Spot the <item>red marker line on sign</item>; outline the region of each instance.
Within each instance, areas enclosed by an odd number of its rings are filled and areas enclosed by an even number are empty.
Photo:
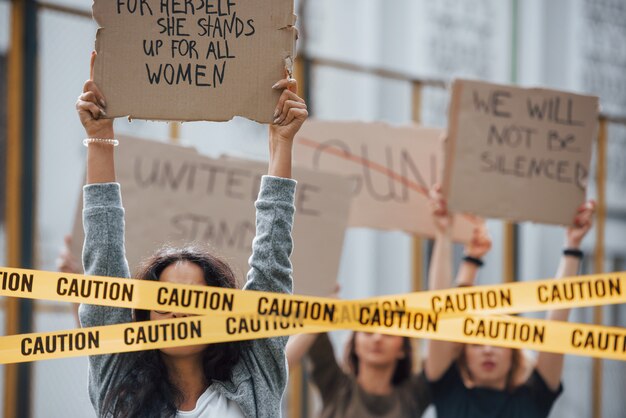
[[[391,178],[392,179],[425,196],[428,197],[428,190],[419,184],[415,183],[395,172],[380,164],[355,155],[347,151],[341,150],[334,147],[330,146],[321,149],[321,151],[338,157],[348,161],[354,162],[371,169]],[[316,149],[320,149],[321,144],[309,139],[300,137],[298,141],[305,146]]]
[[[321,144],[308,138],[300,137],[297,141],[305,146],[333,155],[339,158],[359,164],[384,175],[398,182],[428,198],[429,192],[425,187],[413,182],[399,174],[380,164],[355,155],[348,151],[339,149],[333,146],[329,146],[321,149]],[[475,216],[470,214],[463,214],[464,217],[473,223],[477,223],[479,219]]]

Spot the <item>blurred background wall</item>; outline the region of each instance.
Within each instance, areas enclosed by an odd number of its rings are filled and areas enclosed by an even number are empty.
[[[446,84],[457,76],[530,86],[542,86],[600,95],[602,111],[623,123],[608,123],[606,252],[603,264],[606,270],[626,270],[626,124],[626,2],[622,0],[391,0],[298,0],[301,66],[306,66],[306,84],[313,116],[323,119],[381,121],[402,125],[416,119],[429,126],[446,126],[448,91],[438,84],[417,86],[411,80],[437,80]],[[84,174],[85,149],[81,143],[84,133],[73,108],[87,74],[97,26],[90,18],[90,0],[0,0],[0,155],[6,155],[6,122],[17,109],[7,98],[7,56],[15,40],[10,35],[16,4],[23,1],[36,7],[36,63],[34,127],[36,140],[34,268],[53,270],[64,236],[70,232]],[[413,239],[404,233],[351,229],[347,233],[339,276],[343,299],[407,292],[416,287],[413,270]],[[563,229],[532,224],[508,225],[496,220],[488,222],[495,244],[480,275],[480,284],[501,282],[506,276],[519,281],[552,277],[562,248]],[[116,131],[161,141],[177,141],[214,156],[226,153],[249,158],[267,159],[266,127],[238,118],[228,123],[187,123],[179,125],[151,122],[117,120]],[[87,393],[87,360],[79,358],[39,362],[30,365],[32,417],[94,417]],[[564,379],[565,391],[555,406],[551,417],[594,417],[593,370],[591,358],[567,356]],[[625,417],[626,363],[602,361],[596,373],[602,388],[595,398],[602,417]],[[76,325],[70,306],[48,302],[33,303],[33,330],[39,332],[71,328]],[[304,374],[295,374],[284,412],[291,417],[314,417],[316,392],[303,383]],[[626,306],[612,306],[601,309],[604,324],[626,327]],[[10,401],[18,389],[0,365],[0,407]],[[584,272],[593,272],[594,231],[585,243]],[[5,265],[8,247],[13,244],[5,239],[5,222],[0,222],[0,265]],[[593,309],[578,309],[569,318],[576,322],[593,322]],[[0,298],[0,334],[6,334],[8,302]],[[431,244],[425,240],[419,249],[425,271]],[[0,164],[0,202],[4,205],[5,164]],[[340,356],[347,334],[333,335]],[[353,66],[381,70],[376,73],[354,70]],[[597,195],[595,186],[590,184],[589,197]],[[418,93],[420,108],[413,107]]]

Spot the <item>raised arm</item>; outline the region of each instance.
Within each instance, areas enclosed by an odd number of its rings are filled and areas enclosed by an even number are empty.
[[[250,269],[245,289],[288,293],[292,292],[292,266],[289,258],[292,251],[292,230],[294,213],[295,181],[291,179],[292,155],[293,139],[308,116],[305,102],[297,94],[297,81],[289,78],[277,82],[272,88],[283,90],[276,109],[274,122],[269,129],[269,143],[270,153],[268,175],[263,177],[258,198],[256,202],[256,235],[253,242],[253,251],[250,261]]]
[[[318,337],[318,334],[308,333],[310,334],[299,334],[290,336],[286,348],[286,353],[288,364],[290,369],[299,365],[304,357],[306,356]]]
[[[324,406],[334,403],[334,399],[343,387],[349,384],[350,378],[343,372],[336,359],[332,344],[327,333],[312,334],[315,338],[312,346],[308,353],[310,378],[313,383],[319,390]]]
[[[84,83],[83,92],[79,97],[76,106],[80,120],[85,130],[87,138],[108,139],[114,139],[113,119],[107,119],[105,109],[106,105],[105,98],[93,80],[93,75],[96,53],[92,51],[91,62],[90,79]],[[93,142],[88,145],[87,178],[87,184],[106,183],[115,182],[114,149],[112,145],[103,143]]]
[[[447,200],[442,196],[440,185],[434,185],[430,192],[430,202],[433,221],[436,230],[435,237],[435,243],[431,259],[429,270],[429,290],[438,290],[450,288],[452,284],[452,227],[453,217],[448,213],[447,206]]]
[[[296,182],[291,179],[291,162],[293,138],[308,115],[304,101],[296,95],[297,83],[291,79],[284,79],[275,84],[274,89],[283,89],[276,111],[276,119],[270,127],[269,136],[270,155],[268,175],[262,178],[259,196],[256,202],[256,233],[252,246],[252,254],[249,261],[250,269],[244,289],[282,293],[291,293],[293,288],[292,269],[290,258],[293,246],[291,235],[295,209],[294,205]],[[256,370],[252,375],[253,380],[260,380],[264,386],[270,387],[278,405],[287,382],[287,367],[285,355],[286,337],[276,337],[252,341],[251,350],[244,352],[248,366]]]
[[[464,257],[456,276],[456,286],[461,287],[474,286],[479,268],[482,266],[482,258],[488,253],[492,246],[492,242],[490,237],[484,220],[479,220],[474,227],[471,241],[464,246]]]
[[[87,183],[83,190],[83,225],[85,233],[85,239],[83,247],[83,265],[85,274],[114,277],[130,277],[129,268],[125,257],[124,236],[124,212],[119,184],[115,183],[114,146],[109,143],[93,141],[88,144],[87,171]],[[77,101],[76,106],[80,120],[84,127],[88,139],[114,139],[113,120],[105,118],[106,103],[103,95],[93,81],[93,67],[96,56],[93,52],[91,62],[91,77],[84,85],[83,92]],[[102,406],[106,395],[118,377],[125,372],[120,370],[119,357],[116,353],[89,357],[89,395],[98,415],[103,415]],[[133,321],[130,309],[90,305],[81,305],[79,311],[81,325],[85,327],[125,323]]]
[[[452,218],[447,209],[447,203],[441,192],[440,185],[434,185],[430,193],[430,199],[433,218],[436,229],[435,245],[431,258],[429,273],[429,290],[439,290],[451,287],[452,281],[452,241],[451,237],[452,225]],[[425,373],[428,380],[435,381],[440,379],[460,353],[461,344],[429,340],[427,357],[425,363]]]
[[[64,245],[60,252],[56,262],[57,271],[70,274],[82,274],[82,265],[74,256],[71,251],[72,243],[72,236],[67,234],[64,238]],[[76,324],[80,326],[79,309],[80,304],[74,303],[72,306],[72,310],[76,320]]]
[[[298,88],[297,81],[291,78],[286,78],[276,83],[273,88],[279,90],[283,90],[274,113],[274,122],[269,128],[269,137],[270,155],[268,175],[278,177],[287,178],[291,178],[293,139],[308,116],[307,107],[303,99],[297,95]]]
[[[105,107],[105,98],[93,80],[93,71],[96,55],[94,51],[91,58],[91,77],[84,85],[83,92],[75,105],[88,140],[87,161],[87,183],[83,191],[83,225],[85,232],[85,239],[83,247],[83,266],[86,274],[116,277],[129,277],[129,271],[125,256],[124,239],[124,215],[119,184],[115,183],[114,146],[109,142],[114,139],[113,120],[106,118]],[[129,310],[90,307],[93,313],[99,313],[107,318],[91,315],[90,325],[99,325],[123,322],[130,319]],[[123,311],[123,319],[117,316]]]
[[[294,367],[300,364],[302,359],[307,355],[318,337],[318,334],[297,334],[289,338],[286,349],[287,360],[290,368]],[[328,297],[336,299],[340,296],[338,294],[340,289],[339,284],[337,284],[333,292]]]
[[[595,201],[589,201],[579,207],[576,215],[571,226],[567,227],[565,244],[567,250],[580,250],[580,245],[583,239],[592,226],[592,221],[595,208]],[[563,369],[564,357],[562,354],[539,352],[537,362],[536,369],[551,390],[556,391],[560,384]],[[576,276],[579,271],[581,259],[570,251],[570,255],[562,255],[556,275],[557,280],[559,278]],[[549,311],[547,315],[547,320],[564,321],[568,321],[569,309]]]

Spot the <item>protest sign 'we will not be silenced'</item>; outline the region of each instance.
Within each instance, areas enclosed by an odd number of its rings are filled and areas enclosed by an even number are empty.
[[[592,144],[597,128],[599,98],[546,89],[527,89],[466,80],[456,80],[453,86],[446,151],[446,165],[444,184],[451,210],[516,221],[530,221],[566,225],[571,222],[578,206],[584,202],[590,166]]]

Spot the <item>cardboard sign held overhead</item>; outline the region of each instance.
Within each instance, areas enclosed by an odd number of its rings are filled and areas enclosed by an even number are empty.
[[[97,58],[94,79],[107,99],[107,114],[111,117],[129,116],[137,119],[193,121],[197,120],[224,121],[239,115],[263,123],[270,123],[280,94],[270,87],[284,76],[285,67],[290,69],[295,53],[295,20],[293,0],[94,0],[93,15],[99,26],[96,39]]]
[[[255,212],[254,203],[258,195],[261,178],[267,171],[267,163],[244,160],[229,161],[222,159],[217,160],[199,155],[192,149],[132,138],[121,138],[119,150],[116,156],[117,178],[122,187],[123,202],[126,213],[126,250],[132,272],[138,267],[138,263],[166,244],[179,246],[188,243],[207,244],[234,269],[240,283],[244,283],[255,234]],[[334,175],[303,169],[294,169],[294,176],[298,181],[296,200],[296,213],[293,233],[294,250],[292,258],[295,293],[322,296],[328,296],[335,288],[350,204],[349,181]],[[79,259],[83,241],[81,210],[78,210],[74,231],[74,253]]]
[[[415,126],[395,127],[380,123],[341,122],[309,121],[302,127],[295,140],[294,157],[297,166],[344,175],[353,180],[353,200],[348,226],[402,231],[432,238],[435,232],[428,200],[428,192],[433,183],[440,182],[444,159],[443,152],[442,130]],[[460,214],[455,220],[454,240],[467,243],[471,237],[473,226],[470,218]]]
[[[466,80],[456,80],[453,85],[450,109],[448,139],[446,146],[446,166],[444,188],[452,211],[473,213],[485,217],[566,225],[570,224],[578,206],[584,202],[593,139],[596,132],[598,116],[598,98],[545,89],[527,89]]]

